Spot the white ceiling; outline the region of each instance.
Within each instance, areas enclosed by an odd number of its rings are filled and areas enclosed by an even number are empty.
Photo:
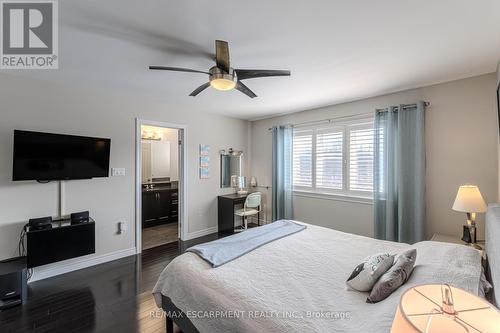
[[[166,103],[167,107],[177,110],[197,110],[247,119],[254,119],[327,105],[492,72],[500,58],[500,0],[436,0],[432,1],[402,0],[318,0],[314,1],[266,0],[239,1],[231,0],[184,0],[180,1],[166,0],[60,0],[59,4],[60,30],[60,69],[56,71],[8,71],[15,75],[26,75],[38,78],[91,85],[100,89],[119,89]],[[189,93],[209,79],[202,74],[149,71],[147,65],[164,65],[206,70],[213,65],[214,39],[229,40],[232,66],[236,68],[290,69],[292,77],[251,79],[244,82],[260,97],[251,99],[236,91],[221,92],[209,88],[194,99]]]

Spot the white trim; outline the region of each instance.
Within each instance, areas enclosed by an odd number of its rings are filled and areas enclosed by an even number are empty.
[[[135,243],[137,254],[142,252],[142,180],[141,145],[141,126],[146,125],[177,129],[179,130],[179,139],[182,143],[180,151],[179,164],[179,221],[179,235],[181,240],[188,240],[188,208],[187,183],[188,167],[187,150],[188,144],[187,125],[164,122],[136,118],[136,154],[135,158],[136,166],[136,182],[135,180],[136,194],[135,206],[136,214],[135,223],[136,227],[135,238]]]
[[[197,231],[195,232],[191,232],[187,234],[187,238],[184,240],[189,240],[204,236],[218,232],[218,227],[212,227],[206,229]]]
[[[96,256],[94,255],[71,259],[56,263],[46,265],[35,268],[34,269],[33,277],[29,281],[30,283],[36,281],[44,279],[66,273],[108,262],[136,254],[136,249],[135,247]]]
[[[318,199],[329,200],[348,202],[364,204],[373,205],[373,198],[369,197],[355,196],[338,194],[324,193],[310,192],[302,191],[298,191],[294,190],[293,193],[294,196],[312,198]]]

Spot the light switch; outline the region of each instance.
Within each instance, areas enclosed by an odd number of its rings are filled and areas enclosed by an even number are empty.
[[[112,176],[125,176],[125,168],[112,168]]]
[[[126,222],[118,222],[118,234],[122,234],[126,232],[127,231],[127,227],[125,223]]]

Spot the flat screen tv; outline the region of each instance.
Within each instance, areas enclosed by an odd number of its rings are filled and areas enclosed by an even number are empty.
[[[110,139],[78,136],[47,133],[19,130],[14,130],[13,167],[13,181],[34,180],[41,181],[83,179],[88,179],[98,177],[109,177]]]

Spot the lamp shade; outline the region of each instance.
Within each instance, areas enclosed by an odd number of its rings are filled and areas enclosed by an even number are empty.
[[[461,289],[441,284],[432,284],[413,287],[404,292],[399,303],[392,327],[391,333],[457,333],[476,332],[487,333],[500,332],[500,312],[492,305],[485,300],[469,293]]]
[[[456,211],[471,213],[485,212],[487,207],[485,202],[480,192],[478,187],[474,185],[463,185],[460,186],[454,203],[452,209]]]

